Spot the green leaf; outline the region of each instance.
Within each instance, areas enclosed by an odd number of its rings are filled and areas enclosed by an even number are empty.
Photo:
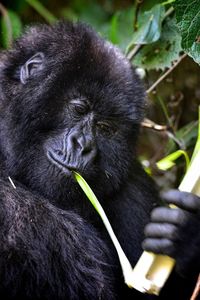
[[[192,0],[194,1],[187,0],[183,2],[183,0],[177,0],[174,4],[175,9],[176,13],[177,22],[182,38],[182,46],[185,51],[198,63],[200,64],[200,0]]]
[[[141,14],[139,18],[138,26],[138,30],[134,32],[130,47],[132,44],[148,44],[157,41],[160,37],[161,33],[162,23],[164,17],[165,11],[164,7],[162,5],[156,4],[152,9]]]
[[[110,29],[108,33],[108,38],[112,43],[117,44],[124,52],[127,47],[127,46],[130,42],[130,37],[132,36],[133,32],[133,26],[135,14],[135,7],[130,7],[132,8],[122,10],[115,13],[112,18],[111,21],[110,25]]]
[[[117,238],[105,213],[99,201],[98,200],[90,187],[84,179],[79,173],[75,172],[73,172],[73,174],[76,180],[90,201],[98,213],[102,220],[114,245],[117,252],[122,269],[125,283],[130,287],[133,287],[134,281],[132,274],[133,270],[131,265],[126,256]]]
[[[199,151],[200,153],[200,107],[199,105],[199,109],[198,113],[199,115],[198,128],[198,132],[197,139],[194,151],[193,150],[193,154],[191,160],[193,160],[195,156],[196,156]]]
[[[161,170],[166,170],[174,166],[175,165],[175,161],[182,156],[184,156],[186,163],[186,168],[188,168],[189,164],[189,158],[186,152],[182,150],[178,150],[165,157],[156,163],[157,167]]]
[[[192,121],[179,129],[180,130],[176,131],[176,137],[181,141],[182,141],[184,148],[186,148],[186,149],[194,145],[195,144],[198,132],[198,121],[196,120],[197,121]]]
[[[140,7],[141,11],[147,11],[151,9],[153,9],[151,8],[157,4],[161,4],[162,0],[149,0],[147,1],[143,1],[141,6]]]
[[[101,28],[106,22],[108,17],[107,13],[103,10],[99,4],[93,1],[89,1],[87,5],[82,5],[82,7],[80,7],[80,9],[77,14],[78,14],[79,19],[92,25],[95,29],[99,31]]]
[[[177,131],[175,133],[175,138],[179,141],[182,146],[183,149],[186,149],[193,148],[196,142],[196,140],[198,133],[198,121],[196,120],[197,121],[192,121],[189,123],[183,126]],[[170,138],[166,146],[166,153],[170,153],[176,150],[177,148],[177,143],[171,138]]]
[[[22,30],[22,24],[20,19],[18,15],[14,12],[10,10],[8,10],[7,9],[6,14],[3,15],[1,21],[2,34],[1,38],[2,44],[4,48],[7,48],[11,46],[14,39],[16,39],[20,34]]]
[[[178,60],[181,49],[182,51],[181,44],[181,37],[178,31],[175,20],[174,18],[168,18],[165,22],[162,31],[162,35],[158,41],[154,43],[144,46],[135,56],[133,60],[133,64],[140,67],[144,68],[148,70],[155,69],[159,69],[163,70],[167,68],[171,67],[173,61]]]
[[[100,209],[100,204],[92,190],[83,177],[78,173],[74,171],[74,173],[73,171],[76,180],[79,184],[82,189],[96,210],[100,215],[101,217],[100,211],[99,213]]]
[[[200,160],[200,106],[199,109],[199,116],[198,131],[198,135],[196,143],[192,156],[189,167],[179,187],[180,190],[184,191],[191,192],[199,196],[200,196],[200,174],[199,170]]]

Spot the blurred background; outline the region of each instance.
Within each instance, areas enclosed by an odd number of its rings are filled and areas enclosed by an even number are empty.
[[[200,60],[200,19],[195,17],[200,11],[200,0],[193,1],[191,6],[190,1],[178,0],[170,0],[166,1],[152,0],[123,1],[115,0],[77,0],[73,1],[61,0],[8,0],[0,2],[0,49],[6,49],[11,47],[14,41],[23,31],[25,27],[33,23],[52,23],[59,19],[64,19],[74,21],[82,21],[89,24],[97,30],[99,34],[118,46],[131,61],[136,68],[137,72],[144,82],[147,92],[146,116],[141,129],[141,135],[138,150],[139,157],[147,172],[151,174],[161,188],[177,187],[186,170],[187,163],[191,156],[198,134],[199,119],[198,112],[200,101],[200,70],[199,66]],[[164,158],[165,163],[158,168],[157,162]]]

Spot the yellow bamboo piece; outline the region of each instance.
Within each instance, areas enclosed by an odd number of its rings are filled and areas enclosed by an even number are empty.
[[[141,292],[144,293],[159,295],[161,290],[169,276],[175,264],[175,260],[167,256],[163,255],[156,255],[156,254],[144,251],[132,272],[131,286]],[[188,170],[179,187],[179,191],[191,192],[199,196],[200,196],[200,168],[199,170],[200,162],[200,150],[195,156],[190,165]]]

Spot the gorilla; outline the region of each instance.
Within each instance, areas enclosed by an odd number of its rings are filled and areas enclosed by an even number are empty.
[[[88,25],[59,22],[54,25],[38,25],[28,28],[22,37],[16,41],[13,49],[1,52],[0,59],[0,234],[0,295],[2,299],[32,299],[36,300],[67,299],[72,300],[153,299],[157,296],[142,294],[124,285],[121,270],[116,252],[102,222],[73,177],[72,170],[76,170],[87,180],[103,206],[121,245],[133,266],[139,258],[143,249],[172,256],[176,259],[176,267],[158,299],[189,299],[195,285],[200,267],[200,198],[191,194],[172,190],[165,194],[161,202],[154,183],[143,170],[137,158],[137,142],[140,125],[144,113],[145,101],[144,89],[132,66],[117,48],[97,35]],[[174,209],[169,208],[168,203],[174,203],[178,208]]]

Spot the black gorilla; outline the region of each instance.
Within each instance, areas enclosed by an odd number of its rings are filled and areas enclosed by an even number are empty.
[[[188,299],[193,290],[200,267],[200,199],[189,194],[172,191],[166,196],[167,201],[175,204],[181,208],[173,210],[166,207],[153,210],[150,224],[145,229],[146,239],[144,240],[144,227],[150,220],[150,213],[159,202],[156,189],[137,161],[136,148],[139,125],[143,117],[144,99],[144,91],[130,64],[117,48],[102,39],[88,27],[82,24],[58,23],[52,27],[44,25],[30,28],[16,43],[14,49],[1,53],[0,62],[0,153],[1,157],[0,202],[0,293],[1,299],[105,299],[148,299],[152,297],[127,288],[123,285],[123,280],[117,256],[109,237],[99,217],[71,175],[71,170],[76,170],[83,175],[95,191],[105,210],[122,247],[134,266],[142,252],[142,240],[144,249],[171,255],[177,259],[177,268],[161,294],[160,299]],[[16,188],[10,183],[9,178],[13,180]]]

